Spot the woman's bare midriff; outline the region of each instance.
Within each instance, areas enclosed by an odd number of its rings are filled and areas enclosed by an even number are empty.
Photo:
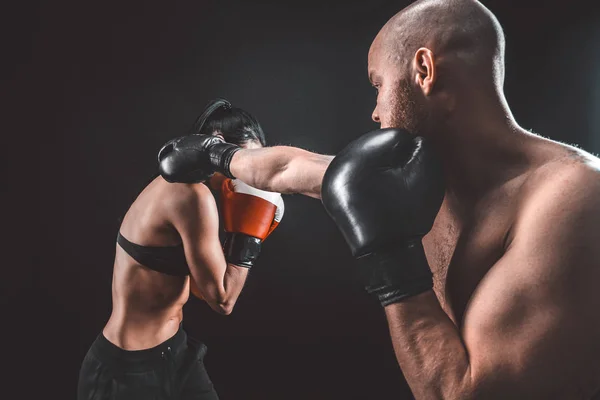
[[[175,335],[178,330],[183,317],[183,306],[189,298],[189,276],[172,276],[157,272],[140,265],[128,255],[117,245],[113,276],[112,291],[113,311],[103,330],[103,335],[112,343],[125,350],[140,350],[154,347]]]

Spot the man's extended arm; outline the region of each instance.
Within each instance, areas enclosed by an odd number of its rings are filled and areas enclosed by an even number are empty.
[[[314,153],[298,148],[286,146],[276,146],[259,149],[243,149],[235,153],[230,164],[230,170],[233,176],[254,187],[264,190],[287,194],[298,193],[320,199],[323,176],[333,157]]]
[[[231,178],[235,177],[258,189],[281,193],[299,193],[320,199],[321,186],[324,173],[334,156],[321,155],[297,148],[285,146],[280,146],[258,149],[242,149],[238,146],[225,142],[217,136],[203,135],[190,135],[171,140],[163,146],[158,155],[159,167],[162,177],[169,182],[190,183],[206,181],[215,171]]]

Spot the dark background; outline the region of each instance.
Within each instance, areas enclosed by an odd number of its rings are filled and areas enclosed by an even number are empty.
[[[382,24],[411,1],[384,0],[303,2],[203,1],[139,3],[77,2],[16,3],[2,6],[4,149],[2,159],[5,185],[2,191],[5,227],[2,305],[3,358],[11,371],[3,377],[18,390],[16,398],[74,399],[79,364],[110,314],[112,261],[119,219],[156,166],[156,152],[167,139],[184,134],[209,99],[220,95],[259,117],[271,144],[292,145],[332,155],[355,137],[376,127],[370,119],[376,96],[366,77],[367,49]],[[382,309],[366,295],[351,273],[352,260],[345,244],[317,200],[298,196],[286,196],[286,215],[276,233],[265,244],[261,262],[253,271],[232,315],[223,318],[195,299],[185,305],[185,328],[209,346],[206,366],[222,399],[360,399],[411,398],[394,358]],[[483,1],[501,21],[507,37],[506,93],[514,114],[521,125],[545,136],[579,146],[594,153],[600,151],[600,14],[583,1]],[[27,396],[30,391],[46,395]]]

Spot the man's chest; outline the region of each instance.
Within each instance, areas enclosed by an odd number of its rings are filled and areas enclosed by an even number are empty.
[[[479,282],[504,253],[506,236],[512,220],[509,213],[497,210],[476,217],[460,219],[447,212],[440,212],[430,233],[424,238],[423,243],[428,261],[434,275],[434,290],[444,310],[456,324],[460,325],[463,316],[468,303]]]

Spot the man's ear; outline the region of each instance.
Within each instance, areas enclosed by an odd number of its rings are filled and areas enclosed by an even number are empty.
[[[430,49],[423,47],[418,49],[414,56],[413,63],[415,82],[421,89],[426,96],[430,95],[436,82],[437,76],[437,70],[435,65],[434,54]]]

